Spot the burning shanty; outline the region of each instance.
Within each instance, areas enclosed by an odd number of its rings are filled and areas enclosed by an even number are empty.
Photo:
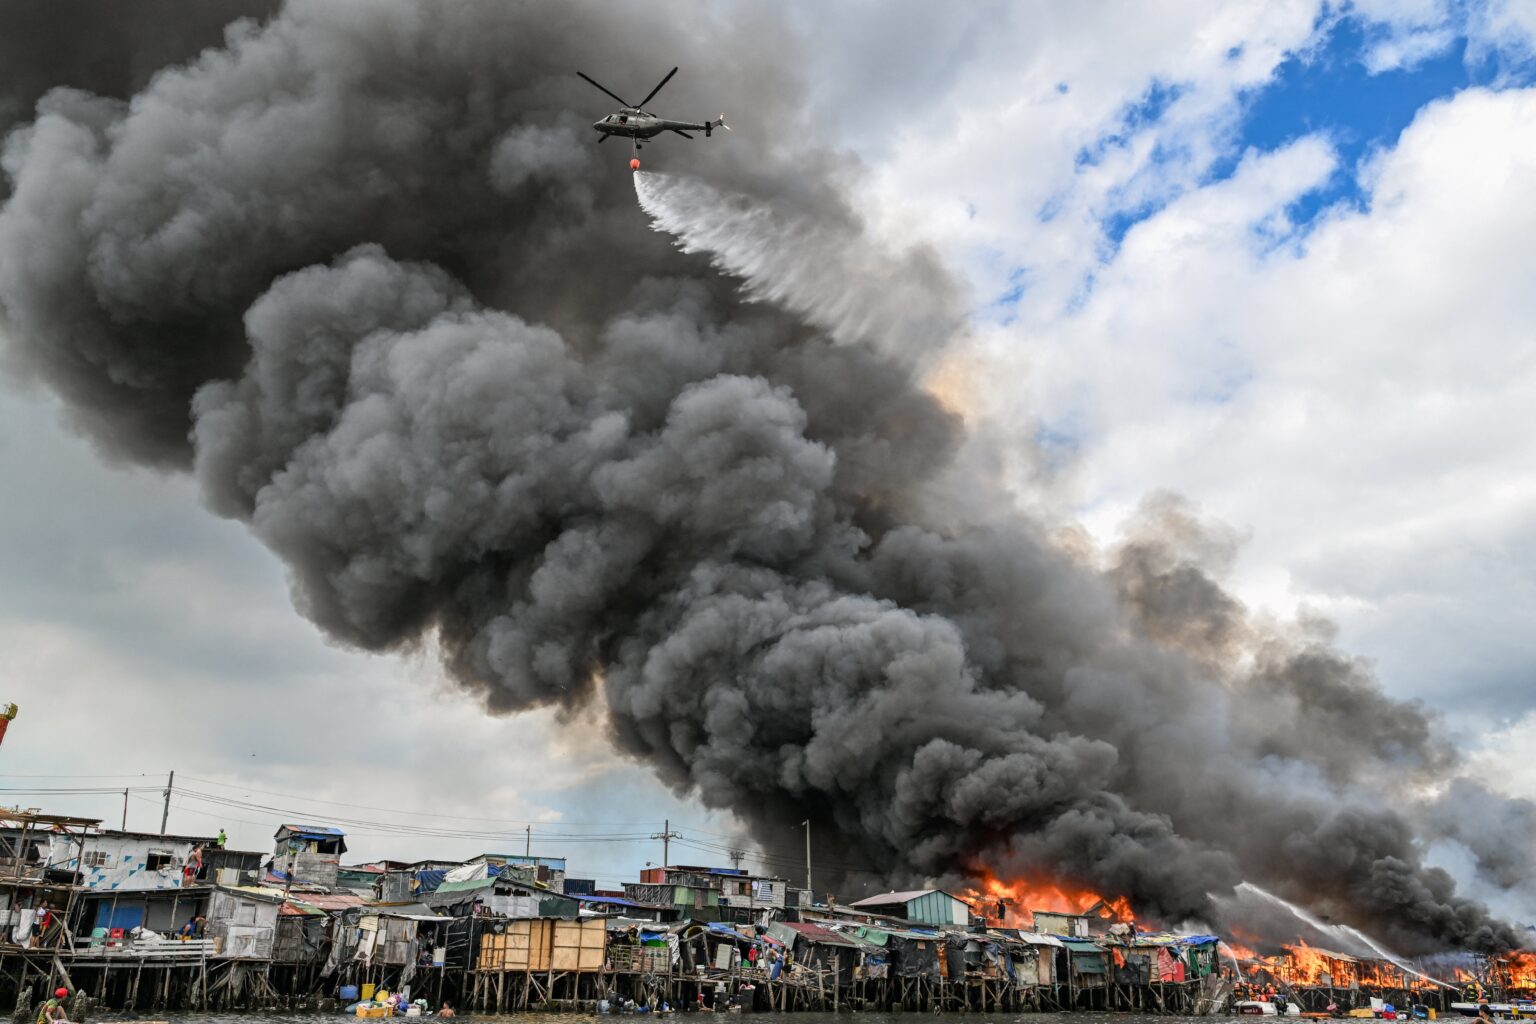
[[[1129,1011],[1177,1014],[1270,1012],[1293,1005],[1304,1012],[1369,1014],[1384,1005],[1454,1012],[1480,1001],[1506,1002],[1536,995],[1536,959],[1525,953],[1432,957],[1417,965],[1293,942],[1262,955],[1236,938],[1136,918],[1129,901],[1062,886],[986,878],[973,887],[896,890],[844,900],[738,867],[671,865],[649,868],[620,888],[603,888],[556,856],[487,853],[463,860],[345,862],[346,833],[324,824],[283,824],[270,851],[234,852],[210,837],[105,831],[94,821],[17,812],[4,817],[0,888],[6,916],[0,951],[0,999],[36,1000],[60,981],[105,1006],[126,1010],[352,1007],[385,1012],[384,992],[483,1011],[634,1004],[681,1008]]]

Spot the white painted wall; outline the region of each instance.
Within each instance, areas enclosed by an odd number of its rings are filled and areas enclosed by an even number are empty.
[[[78,847],[72,842],[56,850],[54,865],[66,869],[80,868],[85,886],[95,891],[139,891],[183,888],[185,864],[198,844],[172,837],[151,837],[100,835],[86,838],[83,856],[77,858]]]

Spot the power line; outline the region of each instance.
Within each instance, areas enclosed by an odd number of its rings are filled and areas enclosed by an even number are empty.
[[[512,831],[457,829],[441,826],[413,825],[402,822],[328,815],[325,820],[341,825],[375,830],[375,834],[388,834],[465,838],[510,842],[523,838],[523,830]],[[238,800],[220,795],[183,788],[177,791],[179,795],[215,805],[267,813],[290,819],[309,816],[310,812],[291,808]],[[561,842],[631,842],[648,838],[649,832],[580,833],[576,832],[544,831],[535,833],[541,840]]]
[[[352,829],[354,835],[435,838],[511,843],[524,838],[529,829],[544,822],[405,810],[275,792],[198,777],[183,776],[193,782],[311,804],[389,814],[394,820],[322,814],[327,820]],[[201,817],[266,827],[273,823],[235,815],[228,811],[254,812],[292,820],[313,816],[315,811],[257,802],[180,787],[173,796],[177,809]],[[594,823],[563,822],[567,829],[591,828],[595,831],[544,830],[531,832],[542,844],[578,845],[647,842],[657,837],[655,832],[616,831],[629,824],[655,828],[654,821]],[[118,796],[124,793],[164,792],[161,785],[144,786],[0,787],[0,793],[47,796]],[[684,824],[690,835],[672,837],[680,845],[710,855],[734,856],[741,833],[729,834]],[[757,850],[747,858],[767,869],[788,871],[803,866],[799,858]],[[418,817],[487,825],[523,825],[515,830],[453,827],[449,825],[415,824],[397,819]],[[0,778],[81,779],[148,778],[147,773],[112,775],[0,775]],[[827,867],[840,871],[880,873],[879,867],[849,862],[825,861]],[[189,801],[223,809],[217,813],[188,806]],[[134,796],[133,800],[160,807],[161,801]],[[700,837],[716,837],[725,843]]]
[[[428,817],[459,821],[522,826],[549,824],[545,821],[531,819],[507,819],[403,809],[396,807],[361,804],[261,789],[242,784],[183,775],[184,779],[206,785],[302,802],[413,817]],[[133,779],[157,777],[165,773],[140,772],[119,774],[0,774],[0,778],[75,779]],[[67,794],[90,795],[101,793],[120,794],[125,787],[0,788],[0,792],[46,795],[51,794]],[[618,822],[561,822],[569,827],[616,828],[631,826],[655,827],[654,820]],[[694,824],[683,824],[689,831],[736,842],[740,834],[716,832]],[[250,803],[255,808],[278,810],[284,813],[311,813],[282,808],[267,808],[260,804]],[[163,785],[126,788],[162,792]],[[211,798],[218,794],[206,794]]]
[[[771,866],[803,869],[804,861],[794,856],[774,854],[764,851],[748,855],[748,859],[766,866]],[[847,872],[864,872],[880,874],[884,871],[876,866],[845,861],[827,860],[821,862],[824,866]],[[684,839],[677,842],[705,852],[730,856],[732,847],[688,839]]]
[[[192,781],[222,788],[243,790],[247,793],[259,793],[263,795],[314,803],[416,817],[431,817],[499,824],[508,824],[520,826],[548,824],[544,821],[528,819],[509,819],[487,818],[470,815],[456,815],[425,811],[405,810],[395,807],[359,804],[264,790],[246,786],[189,776],[182,776]],[[654,820],[644,821],[593,823],[592,827],[615,827],[628,825],[654,827]]]
[[[162,775],[164,772],[155,773],[142,772],[127,774],[36,774],[14,773],[0,773],[0,778],[11,778],[20,779],[25,778],[48,779],[111,779],[138,778]]]
[[[7,793],[23,795],[73,795],[122,794],[125,788],[131,791],[161,791],[163,787],[155,786],[153,787],[0,787],[0,793]]]

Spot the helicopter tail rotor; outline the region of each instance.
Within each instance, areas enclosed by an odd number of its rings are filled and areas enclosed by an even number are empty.
[[[732,129],[725,123],[724,116],[722,112],[717,120],[705,121],[705,133],[706,137],[710,137],[714,128],[722,128],[728,131]]]

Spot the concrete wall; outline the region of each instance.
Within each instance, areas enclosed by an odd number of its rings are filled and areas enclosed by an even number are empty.
[[[71,851],[71,856],[60,865],[68,869],[80,866],[85,887],[97,891],[133,891],[177,889],[183,887],[185,866],[192,852],[199,844],[171,837],[91,836],[86,841],[81,865]]]

